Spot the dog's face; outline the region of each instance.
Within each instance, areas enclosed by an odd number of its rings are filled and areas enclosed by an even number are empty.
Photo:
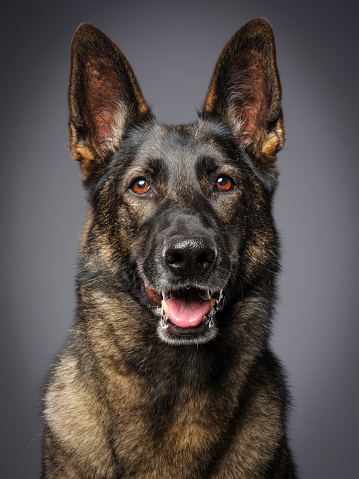
[[[280,106],[280,85],[275,63],[274,41],[268,22],[255,20],[243,27],[227,43],[217,63],[200,118],[196,124],[170,127],[157,124],[144,100],[131,68],[117,47],[100,31],[89,25],[82,25],[75,34],[72,50],[72,69],[70,87],[70,148],[74,157],[80,161],[89,198],[90,216],[83,256],[89,278],[94,270],[98,276],[90,281],[104,282],[120,289],[130,284],[133,293],[153,316],[159,338],[170,344],[206,343],[215,337],[219,329],[219,312],[241,295],[262,276],[277,269],[276,255],[277,241],[271,214],[271,201],[276,182],[276,174],[273,162],[284,141],[283,122]]]
[[[233,151],[226,151],[220,141],[227,137],[227,142],[234,147],[233,139],[223,126],[207,121],[200,121],[197,125],[179,128],[169,128],[153,124],[144,131],[139,130],[132,132],[129,139],[123,140],[132,150],[128,164],[123,171],[126,161],[120,153],[110,168],[114,175],[114,188],[118,188],[119,205],[116,212],[120,219],[120,224],[127,224],[125,242],[118,246],[123,251],[127,251],[130,258],[127,268],[136,271],[141,283],[141,292],[146,303],[159,318],[158,329],[161,338],[171,342],[181,343],[193,340],[200,342],[207,341],[216,334],[215,311],[221,307],[224,291],[231,275],[235,275],[238,265],[238,254],[240,242],[245,236],[246,214],[242,207],[245,177],[239,162],[233,159]],[[120,230],[114,234],[121,237]],[[117,177],[116,168],[120,171]]]

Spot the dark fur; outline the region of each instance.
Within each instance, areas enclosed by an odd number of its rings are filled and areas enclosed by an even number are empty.
[[[271,212],[276,181],[275,155],[284,142],[280,84],[276,65],[274,39],[268,22],[256,18],[242,27],[227,43],[216,65],[199,120],[194,125],[163,126],[156,123],[125,57],[103,33],[90,25],[80,25],[73,40],[70,88],[70,151],[80,161],[89,207],[89,216],[80,249],[78,266],[76,327],[74,333],[52,373],[45,399],[45,430],[43,478],[198,478],[295,478],[285,435],[287,392],[279,363],[269,349],[268,340],[278,269],[278,239]],[[161,312],[161,293],[207,295],[217,300],[205,323],[191,329],[174,326]],[[138,178],[148,181],[149,189],[143,194],[135,193]],[[221,189],[217,179],[225,176],[233,183],[228,191]]]

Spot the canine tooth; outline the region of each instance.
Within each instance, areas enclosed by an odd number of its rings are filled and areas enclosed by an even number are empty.
[[[164,300],[162,300],[162,307],[165,314],[166,316],[168,313],[168,305],[166,301]]]
[[[202,318],[201,323],[207,322],[205,321],[208,319],[211,312],[216,302],[216,300],[212,298],[211,301],[211,307],[207,314]]]

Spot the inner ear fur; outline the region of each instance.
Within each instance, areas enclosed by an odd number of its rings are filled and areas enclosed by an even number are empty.
[[[82,24],[76,31],[72,42],[71,53],[71,67],[69,95],[70,116],[69,120],[70,150],[73,157],[80,161],[85,178],[102,165],[110,154],[117,150],[124,134],[129,125],[142,120],[151,116],[150,110],[145,101],[131,67],[122,53],[117,47],[105,34],[95,27],[89,24]]]
[[[205,117],[219,117],[230,126],[240,146],[263,162],[274,162],[277,151],[283,147],[285,139],[283,117],[281,106],[281,87],[276,62],[276,56],[274,36],[270,24],[264,19],[258,18],[247,23],[230,38],[217,61],[204,104],[203,113]]]

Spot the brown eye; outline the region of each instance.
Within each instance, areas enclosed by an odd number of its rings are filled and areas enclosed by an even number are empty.
[[[219,190],[224,191],[228,191],[232,188],[233,184],[233,182],[229,177],[225,176],[221,176],[217,178],[216,182],[216,186]]]
[[[140,179],[135,180],[131,187],[132,191],[137,194],[140,195],[141,195],[147,192],[149,188],[149,183],[144,178],[140,178]]]

